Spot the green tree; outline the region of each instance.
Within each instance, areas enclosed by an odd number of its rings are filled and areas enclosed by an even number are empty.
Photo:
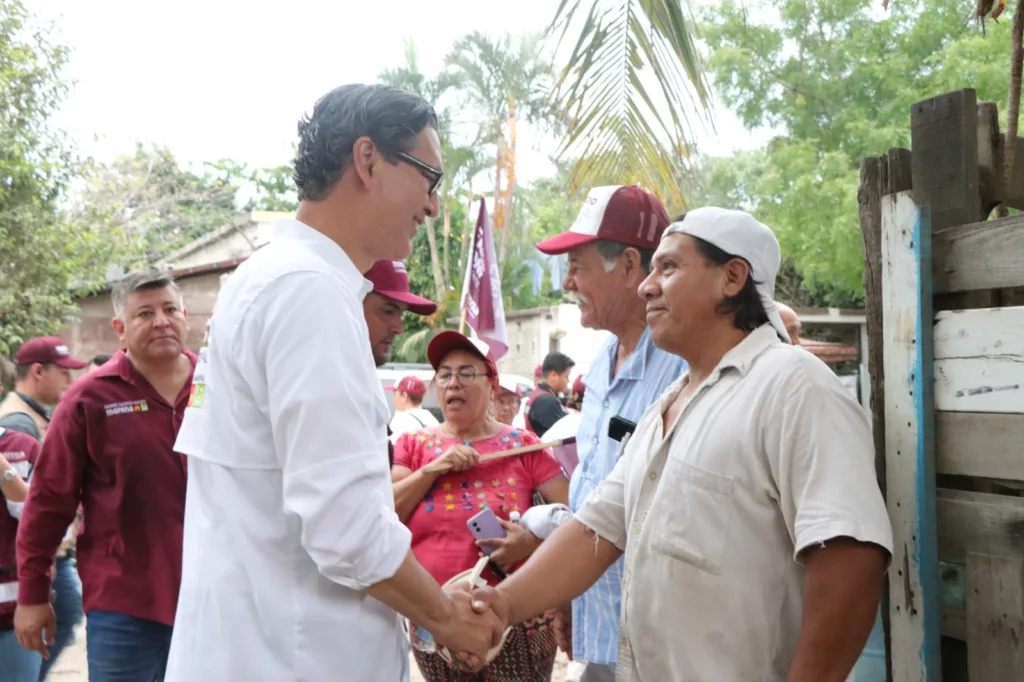
[[[718,95],[749,129],[770,128],[780,132],[766,147],[729,158],[702,160],[697,203],[716,203],[750,209],[776,232],[803,303],[850,306],[862,302],[862,252],[856,201],[861,158],[910,144],[910,108],[913,103],[956,88],[977,88],[979,100],[1006,101],[1008,40],[1001,35],[1009,26],[990,24],[987,42],[978,27],[965,22],[961,0],[923,0],[895,3],[885,17],[878,17],[871,5],[857,0],[812,3],[805,0],[769,0],[751,5],[717,5],[703,14],[702,32],[709,45],[708,70]]]
[[[84,187],[77,199],[73,217],[76,223],[103,226],[110,250],[110,263],[129,268],[142,262],[157,260],[186,244],[228,223],[241,214],[236,204],[238,166],[225,162],[209,165],[199,171],[180,166],[168,148],[138,144],[133,154],[120,155],[110,164],[90,163],[83,173]]]
[[[702,72],[702,64],[691,34],[693,27],[687,3],[675,0],[561,0],[547,37],[555,47],[571,46],[571,52],[556,84],[553,98],[567,127],[561,152],[576,159],[570,175],[572,189],[606,183],[610,176],[620,183],[638,183],[654,190],[671,204],[682,206],[685,202],[679,179],[686,175],[691,135],[689,117],[706,113],[710,96]]]
[[[96,249],[99,235],[92,229],[74,230],[63,218],[58,208],[75,168],[73,152],[62,136],[53,130],[49,121],[68,90],[62,72],[68,56],[65,48],[53,42],[47,30],[37,24],[20,0],[0,0],[0,353],[10,354],[24,339],[56,331],[77,312],[69,294],[72,283],[93,284],[102,276]]]

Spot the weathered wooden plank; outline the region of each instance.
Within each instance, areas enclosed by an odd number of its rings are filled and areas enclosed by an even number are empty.
[[[1024,211],[1024,138],[1018,137],[1016,141],[1016,150],[1014,160],[1014,164],[1013,181],[1010,187],[1010,192],[1006,202],[1009,207]]]
[[[938,312],[934,326],[935,378],[935,409],[945,411],[1004,413],[1024,413],[1024,306]]]
[[[932,229],[936,231],[957,225],[975,222],[981,219],[978,161],[978,119],[976,94],[974,90],[966,89],[946,93],[911,106],[911,129],[913,160],[913,194],[918,205],[930,205]]]
[[[1003,557],[971,552],[967,554],[966,569],[967,598],[966,603],[966,631],[969,673],[970,679],[988,682],[1020,682],[1024,677],[1024,566],[1024,557]]]
[[[1015,481],[1024,481],[1024,414],[1010,414],[955,412],[937,412],[935,417],[936,423],[936,473]]]
[[[894,534],[893,570],[888,571],[890,598],[890,640],[893,682],[917,682],[938,679],[940,672],[940,618],[935,486],[933,386],[931,231],[927,208],[918,207],[908,191],[884,197],[881,204],[883,277],[883,324],[886,347],[884,357],[887,503]]]
[[[953,564],[965,564],[968,551],[1024,558],[1024,498],[1011,496],[939,488],[937,493],[938,545],[939,560]]]
[[[1024,286],[1024,213],[992,221],[974,222],[937,231],[933,234],[934,292],[939,294]]]

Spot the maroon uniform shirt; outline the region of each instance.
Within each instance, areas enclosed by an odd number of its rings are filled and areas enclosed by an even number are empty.
[[[11,629],[13,625],[13,616],[16,604],[17,570],[15,553],[18,519],[8,510],[8,505],[0,503],[0,596],[0,629]],[[35,438],[23,433],[0,427],[0,455],[6,458],[23,479],[29,479],[38,454],[39,444]]]
[[[86,522],[77,544],[78,568],[83,586],[83,611],[107,610],[172,626],[180,587],[186,477],[185,458],[172,450],[189,396],[191,380],[186,381],[174,405],[169,405],[129,361],[123,350],[109,363],[76,381],[62,399],[53,416],[36,465],[18,532],[17,550],[20,604],[47,603],[50,596],[50,569],[54,554],[81,501]],[[187,352],[194,368],[197,357]]]

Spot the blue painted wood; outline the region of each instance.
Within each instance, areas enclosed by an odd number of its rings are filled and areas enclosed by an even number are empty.
[[[939,682],[940,678],[940,597],[936,518],[933,381],[934,376],[931,231],[929,210],[915,204],[909,191],[884,197],[882,207],[883,304],[887,489],[887,500],[894,533],[894,562],[889,572],[891,657],[894,682]]]

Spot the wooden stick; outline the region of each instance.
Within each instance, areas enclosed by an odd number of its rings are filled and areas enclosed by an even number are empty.
[[[487,462],[546,449],[560,446],[574,442],[575,438],[564,439],[535,444],[487,454],[480,457],[480,463]],[[446,462],[435,461],[425,466],[422,470],[426,473],[437,473],[446,471],[451,468]]]

